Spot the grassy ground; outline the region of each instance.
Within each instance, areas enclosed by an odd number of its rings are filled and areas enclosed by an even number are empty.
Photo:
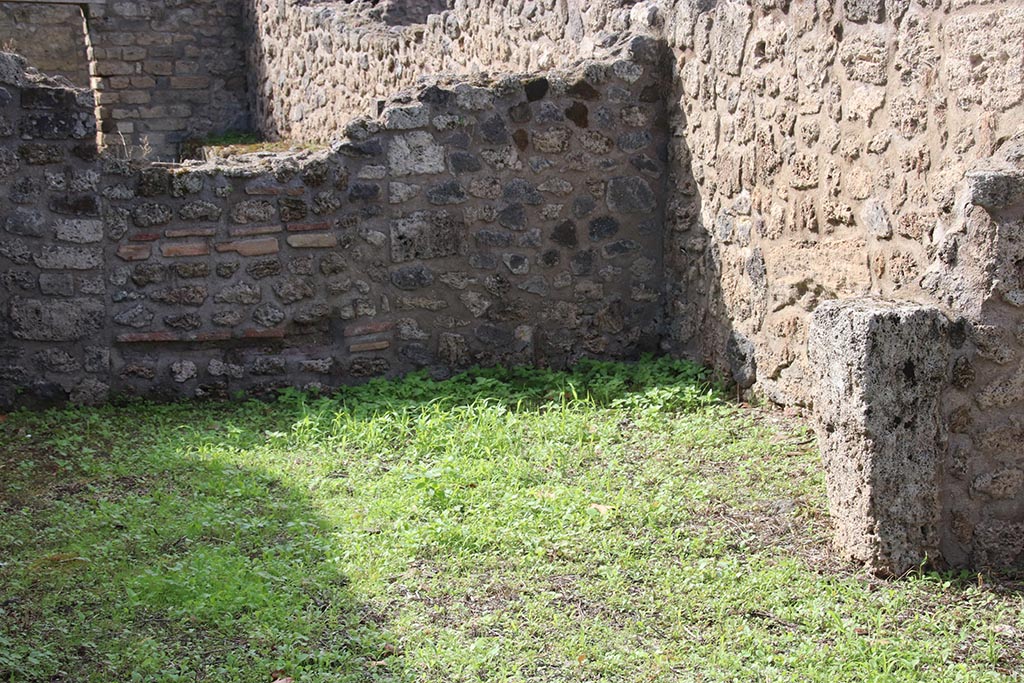
[[[741,408],[716,400],[693,365],[650,360],[638,365],[588,364],[571,374],[491,370],[436,384],[418,375],[397,383],[375,382],[326,400],[286,391],[276,403],[149,405],[12,414],[0,424],[0,680],[23,681],[474,681],[1010,681],[1024,665],[1024,600],[1020,585],[987,577],[923,573],[888,583],[860,574],[830,557],[821,470],[807,429],[774,413]]]

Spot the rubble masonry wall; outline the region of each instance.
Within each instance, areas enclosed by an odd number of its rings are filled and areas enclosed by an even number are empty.
[[[14,58],[3,61],[3,132],[0,138],[0,189],[6,205],[3,222],[3,404],[63,398],[95,403],[111,393],[161,397],[218,396],[306,384],[327,386],[426,367],[439,376],[474,364],[523,363],[561,367],[582,356],[626,358],[657,348],[662,326],[662,236],[666,141],[664,113],[654,94],[663,87],[651,65],[624,59],[541,76],[433,84],[394,98],[379,117],[350,124],[350,136],[330,150],[255,157],[204,165],[138,167],[122,159],[95,156],[89,93],[28,77]]]

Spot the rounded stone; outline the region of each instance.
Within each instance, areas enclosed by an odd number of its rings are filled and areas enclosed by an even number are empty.
[[[174,381],[178,383],[184,383],[197,377],[197,368],[194,362],[186,360],[173,363],[170,367],[170,373]]]
[[[265,303],[255,308],[252,317],[255,322],[264,327],[273,327],[282,322],[286,317],[284,312],[273,304]]]

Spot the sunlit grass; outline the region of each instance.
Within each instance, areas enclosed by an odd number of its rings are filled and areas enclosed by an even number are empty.
[[[572,372],[478,371],[441,384],[417,375],[396,383],[376,382],[326,398],[285,391],[276,403],[138,405],[9,415],[0,429],[0,681],[152,681],[479,681],[969,681],[1014,680],[1024,639],[1021,592],[985,576],[920,574],[898,582],[881,582],[831,558],[821,472],[809,432],[794,419],[726,404],[697,367],[666,359],[630,365],[589,363]]]

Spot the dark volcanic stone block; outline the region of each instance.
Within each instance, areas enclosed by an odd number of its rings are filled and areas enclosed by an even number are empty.
[[[411,290],[423,288],[431,285],[434,281],[434,276],[432,271],[424,265],[416,264],[395,269],[390,276],[392,284],[400,289],[407,290]]]

